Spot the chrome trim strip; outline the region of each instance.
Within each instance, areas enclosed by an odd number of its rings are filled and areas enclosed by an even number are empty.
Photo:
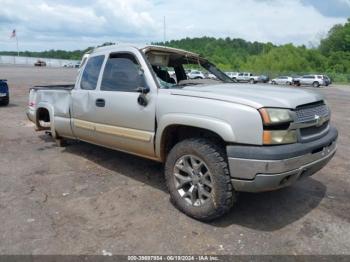
[[[320,126],[326,122],[330,120],[330,116],[326,117],[322,117],[315,119],[311,121],[305,122],[293,122],[290,124],[289,129],[297,129],[310,127],[315,126],[317,127]]]
[[[113,135],[121,137],[128,138],[145,142],[150,142],[154,134],[150,132],[133,129],[120,127],[113,126],[101,124],[96,124],[95,127],[97,132],[103,133],[106,134]]]
[[[74,126],[80,128],[93,131],[95,130],[95,124],[91,122],[86,121],[77,119],[72,119],[73,121]]]
[[[108,125],[91,122],[77,119],[73,119],[74,126],[80,128],[110,135],[115,135],[115,136],[127,138],[144,142],[149,142],[151,141],[154,134],[151,132],[134,129],[127,128]]]

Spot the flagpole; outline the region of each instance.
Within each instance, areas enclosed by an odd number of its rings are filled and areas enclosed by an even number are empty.
[[[19,52],[18,41],[17,32],[16,34],[16,40],[17,52],[19,58]]]

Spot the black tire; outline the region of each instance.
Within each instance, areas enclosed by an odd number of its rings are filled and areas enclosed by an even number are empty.
[[[231,80],[233,80],[233,82],[237,83],[238,82],[236,78],[235,77]]]
[[[250,79],[249,82],[251,84],[255,84],[256,83],[254,79]]]
[[[311,85],[315,88],[321,87],[320,86],[319,82],[316,81]]]
[[[208,140],[195,138],[185,140],[174,146],[168,155],[165,165],[165,176],[172,203],[181,211],[187,215],[198,220],[205,221],[210,221],[223,215],[229,211],[235,202],[236,195],[231,183],[228,167],[223,150],[214,143]],[[210,195],[205,202],[197,206],[193,203],[190,203],[180,195],[180,193],[176,187],[175,166],[179,159],[189,156],[193,156],[203,161],[209,171],[211,187]],[[198,197],[199,195],[199,191],[197,191]],[[192,184],[188,185],[192,187]]]
[[[5,99],[1,101],[0,104],[1,106],[5,106],[9,105],[9,96],[8,96],[4,98]]]
[[[270,82],[274,85],[278,84],[274,81]]]

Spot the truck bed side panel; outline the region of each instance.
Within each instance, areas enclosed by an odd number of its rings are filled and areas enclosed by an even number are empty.
[[[36,93],[37,108],[43,107],[49,110],[50,114],[51,130],[54,131],[61,136],[68,137],[74,137],[71,126],[71,93],[69,90],[61,89],[54,89],[56,90],[48,89],[38,89]]]

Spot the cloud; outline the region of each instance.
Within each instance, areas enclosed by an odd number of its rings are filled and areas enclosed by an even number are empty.
[[[350,16],[350,0],[323,0],[321,1],[317,0],[303,0],[302,2],[307,5],[311,5],[312,6],[319,11],[322,15],[332,17],[342,17],[346,18]]]
[[[80,0],[76,1],[62,0],[16,0],[0,0],[0,50],[14,50],[13,40],[8,39],[13,28],[17,29],[21,49],[41,50],[54,48],[73,49],[79,49],[109,41],[120,41],[144,43],[149,42],[161,41],[163,36],[163,17],[166,16],[167,26],[167,39],[177,39],[185,37],[209,36],[220,37],[238,37],[253,41],[270,41],[278,44],[292,42],[298,44],[306,44],[311,41],[317,41],[318,35],[324,35],[335,23],[343,23],[347,19],[334,15],[328,16],[320,12],[322,5],[317,3],[323,1],[305,0],[224,0],[209,1],[195,0],[179,0],[175,1],[153,0]],[[335,2],[349,5],[350,0],[332,0]]]

